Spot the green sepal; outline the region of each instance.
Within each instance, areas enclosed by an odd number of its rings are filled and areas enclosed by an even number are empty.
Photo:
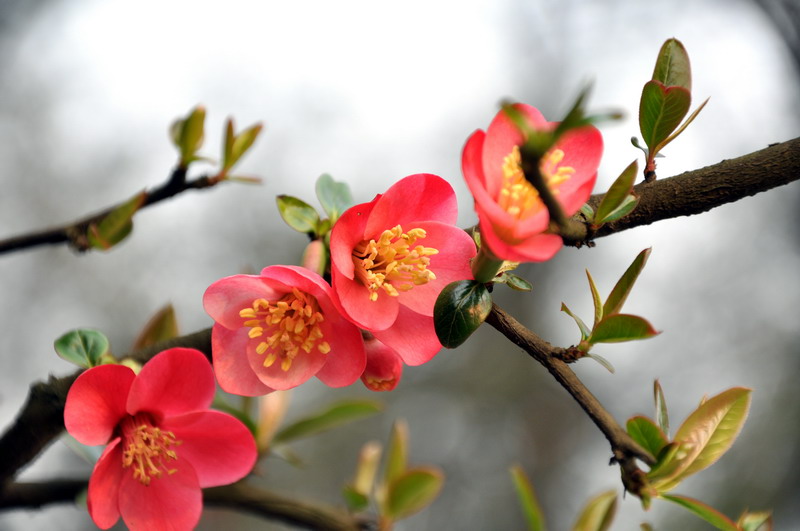
[[[444,475],[440,469],[432,467],[416,467],[408,470],[388,484],[388,488],[385,512],[385,516],[393,521],[408,517],[430,505],[440,492],[444,482]]]
[[[604,195],[597,209],[595,216],[595,225],[599,226],[607,222],[613,220],[609,218],[619,210],[626,202],[630,202],[629,198],[638,172],[638,164],[635,159],[619,176]],[[619,215],[613,219],[619,219],[623,215]]]
[[[348,183],[336,181],[328,174],[323,174],[318,179],[315,186],[316,194],[323,208],[330,220],[331,224],[335,223],[342,213],[354,204],[351,192]]]
[[[102,364],[109,351],[109,342],[106,336],[102,333],[96,330],[86,329],[77,329],[69,332],[63,335],[54,342],[54,347],[57,353],[61,358],[82,368],[90,368]]]
[[[359,399],[342,401],[332,405],[324,410],[297,421],[289,425],[277,432],[273,439],[273,444],[281,444],[301,438],[309,437],[375,414],[381,411],[383,407],[381,403],[375,401]]]
[[[613,490],[609,490],[599,495],[590,500],[582,510],[573,528],[573,531],[607,531],[610,527],[616,513],[617,507],[617,493]]]
[[[460,280],[448,284],[440,293],[435,303],[433,315],[435,329],[437,337],[443,346],[447,348],[454,348],[462,344],[484,321],[492,309],[492,298],[487,286],[474,280]]]
[[[283,220],[293,229],[301,233],[317,235],[317,231],[320,223],[320,218],[315,208],[300,199],[292,196],[284,195],[278,195],[276,199],[279,212]]]
[[[741,531],[741,529],[731,520],[726,516],[712,507],[698,500],[686,496],[663,494],[660,497],[681,506],[720,530],[725,531]]]
[[[117,207],[103,217],[100,221],[91,223],[88,227],[87,232],[87,237],[90,245],[94,248],[105,250],[112,248],[123,240],[131,233],[133,226],[132,218],[136,212],[144,203],[147,197],[147,193],[143,191]]]

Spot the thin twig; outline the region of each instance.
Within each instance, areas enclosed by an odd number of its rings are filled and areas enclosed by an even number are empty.
[[[87,235],[89,226],[98,222],[122,204],[121,203],[62,226],[11,237],[0,241],[0,254],[46,245],[66,244],[78,252],[85,252],[91,248]],[[209,188],[222,181],[216,177],[202,176],[192,180],[186,181],[186,168],[177,167],[170,175],[167,181],[158,187],[145,192],[145,198],[141,209],[177,195],[188,190]]]
[[[495,304],[493,304],[492,310],[485,321],[492,326],[545,367],[558,382],[568,391],[607,438],[611,446],[614,460],[620,463],[624,473],[631,477],[624,477],[626,488],[635,494],[640,492],[633,487],[640,483],[639,470],[635,463],[636,458],[650,465],[656,464],[655,457],[633,440],[582,382],[566,363],[559,358],[563,349],[553,346],[529,330]]]

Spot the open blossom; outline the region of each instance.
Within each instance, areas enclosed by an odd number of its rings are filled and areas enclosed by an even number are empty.
[[[471,237],[456,226],[457,206],[455,194],[451,186],[437,175],[417,174],[402,179],[373,201],[354,206],[343,213],[332,229],[330,242],[332,284],[343,310],[353,323],[370,332],[382,343],[394,350],[408,365],[418,365],[429,361],[441,348],[433,326],[433,310],[436,299],[443,288],[452,281],[472,278],[470,262],[476,251]]]
[[[214,368],[219,384],[225,391],[246,396],[264,395],[274,390],[286,390],[300,385],[315,375],[326,384],[335,387],[350,385],[359,378],[365,368],[366,357],[360,331],[342,316],[332,295],[331,287],[317,274],[302,267],[275,265],[263,269],[260,275],[234,275],[215,282],[205,292],[203,302],[205,310],[215,321],[212,331],[212,348]]]
[[[521,167],[519,146],[524,143],[524,136],[502,110],[495,117],[486,132],[478,129],[468,140],[463,151],[462,166],[465,179],[474,197],[480,224],[481,240],[500,259],[518,261],[544,261],[550,259],[562,246],[561,236],[546,233],[550,220],[548,211],[535,188],[526,179]],[[590,125],[566,132],[541,160],[540,171],[553,194],[567,215],[572,215],[588,200],[595,182],[602,151],[602,138],[598,130]],[[518,104],[514,106],[535,130],[553,129],[558,124],[546,121],[538,110],[528,105]]]
[[[199,520],[202,509],[202,488],[233,483],[248,474],[256,461],[256,446],[251,433],[240,421],[225,413],[209,410],[216,389],[211,366],[202,353],[192,349],[174,348],[159,353],[136,375],[130,368],[120,365],[103,365],[89,369],[79,376],[71,387],[66,400],[64,420],[67,431],[80,442],[87,445],[107,445],[95,466],[88,486],[88,510],[96,525],[104,529],[113,526],[121,516],[131,530],[177,530],[193,528]]]

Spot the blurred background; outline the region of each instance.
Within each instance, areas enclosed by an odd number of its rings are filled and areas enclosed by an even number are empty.
[[[115,353],[125,353],[150,315],[171,301],[185,334],[211,325],[200,301],[206,286],[223,276],[299,260],[306,239],[282,224],[275,207],[275,195],[291,194],[315,204],[313,183],[325,171],[350,184],[357,202],[368,201],[403,176],[426,171],[446,178],[458,192],[462,227],[477,222],[460,170],[461,147],[473,130],[487,127],[503,97],[529,103],[557,121],[586,81],[594,82],[590,110],[623,110],[625,119],[602,126],[606,147],[596,190],[603,191],[639,153],[628,140],[638,133],[638,98],[664,39],[677,36],[687,47],[693,64],[693,107],[710,96],[706,109],[659,161],[658,176],[667,177],[754,151],[800,135],[798,76],[798,3],[742,0],[656,0],[649,2],[554,0],[347,2],[3,0],[0,9],[0,239],[73,220],[164,182],[178,157],[167,136],[168,124],[200,102],[207,107],[205,155],[219,157],[224,119],[233,115],[239,128],[262,120],[266,128],[238,171],[263,178],[261,187],[230,183],[207,191],[186,193],[138,214],[133,236],[109,252],[78,255],[62,246],[1,255],[0,430],[12,422],[33,381],[74,371],[53,352],[53,340],[74,327],[97,328],[109,336]],[[744,509],[774,509],[778,529],[799,528],[800,400],[796,379],[800,366],[798,206],[800,188],[795,184],[694,217],[671,220],[599,240],[595,249],[565,249],[550,263],[524,266],[519,272],[535,284],[530,295],[497,288],[495,300],[551,343],[566,346],[578,342],[578,328],[559,310],[562,300],[581,316],[592,315],[584,268],[590,269],[604,295],[640,250],[653,246],[653,254],[625,308],[645,316],[663,333],[653,340],[596,348],[617,367],[614,376],[589,359],[574,369],[621,423],[634,414],[652,415],[652,380],[662,381],[675,429],[701,398],[738,385],[755,389],[750,417],[733,449],[712,469],[686,481],[676,492],[702,499],[735,519]],[[439,465],[448,479],[435,505],[399,525],[399,529],[520,529],[524,526],[507,467],[519,462],[534,481],[551,530],[569,529],[585,500],[607,489],[623,490],[605,438],[543,369],[487,326],[461,348],[442,352],[428,365],[407,369],[396,392],[373,395],[359,384],[331,391],[315,379],[293,392],[290,418],[297,418],[338,399],[369,396],[387,404],[382,415],[293,446],[306,465],[299,469],[273,457],[262,462],[262,484],[281,493],[339,504],[341,486],[351,479],[359,448],[370,439],[386,440],[394,417],[409,420],[412,463]],[[86,511],[64,504],[40,510],[0,513],[0,530],[93,529]],[[635,529],[645,520],[660,530],[709,528],[677,506],[656,502],[648,513],[631,496],[621,501],[614,529]],[[58,442],[22,473],[21,478],[88,477],[90,466]],[[284,529],[279,524],[207,508],[199,529]]]

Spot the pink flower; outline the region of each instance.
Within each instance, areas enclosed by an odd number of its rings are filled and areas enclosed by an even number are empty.
[[[456,226],[457,206],[455,194],[451,186],[437,175],[417,174],[402,179],[373,201],[355,206],[344,212],[332,229],[330,242],[332,285],[347,316],[358,326],[370,332],[382,343],[394,350],[408,365],[418,365],[428,361],[442,348],[435,334],[432,317],[435,300],[443,288],[452,281],[471,278],[470,261],[476,251],[471,237]]]
[[[373,337],[365,338],[365,345],[367,356],[367,364],[361,379],[365,386],[372,391],[392,391],[398,384],[402,375],[403,365],[402,361],[396,352]]]
[[[317,274],[301,267],[276,265],[263,269],[260,275],[234,275],[215,282],[205,292],[203,301],[205,309],[216,322],[212,330],[212,349],[215,371],[219,384],[225,391],[246,396],[264,395],[274,390],[286,390],[300,385],[315,375],[326,384],[333,387],[350,385],[359,378],[366,364],[366,357],[360,331],[340,314],[330,286]]]
[[[95,466],[88,486],[88,509],[93,520],[100,528],[107,529],[116,523],[120,516],[131,530],[170,530],[191,529],[198,523],[202,508],[201,488],[233,483],[248,474],[256,461],[256,447],[252,435],[240,421],[225,413],[209,410],[216,389],[211,366],[202,353],[193,349],[173,348],[160,353],[144,366],[138,376],[129,368],[121,365],[104,365],[88,369],[76,379],[67,396],[64,419],[67,431],[80,442],[87,445],[107,445]]]
[[[488,246],[496,257],[505,260],[538,262],[552,258],[562,245],[561,236],[546,233],[550,220],[548,211],[535,188],[526,180],[520,166],[520,145],[525,142],[523,135],[502,110],[497,114],[486,132],[478,130],[467,140],[462,157],[462,167],[465,179],[475,199],[475,208],[479,217],[482,243]],[[572,215],[588,200],[595,182],[602,151],[602,138],[598,130],[591,125],[566,132],[541,160],[540,171],[567,215]],[[521,111],[533,129],[546,130],[556,127],[556,122],[547,122],[538,110],[528,105],[518,104],[514,107]]]

